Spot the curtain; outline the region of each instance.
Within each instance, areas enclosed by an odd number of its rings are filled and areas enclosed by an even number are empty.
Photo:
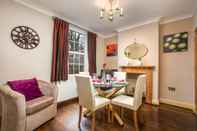
[[[58,18],[54,18],[54,22],[53,37],[53,48],[52,61],[51,78],[51,82],[55,82],[63,80],[67,80],[68,78],[68,45],[69,23],[66,22]]]
[[[88,33],[88,54],[89,68],[89,72],[92,76],[93,73],[96,73],[96,39],[97,35],[95,33],[89,32]]]

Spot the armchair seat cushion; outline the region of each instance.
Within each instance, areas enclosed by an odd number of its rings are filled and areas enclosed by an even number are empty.
[[[26,114],[29,115],[39,111],[43,109],[44,108],[45,108],[50,105],[53,104],[54,100],[54,98],[49,96],[41,96],[43,97],[39,97],[37,98],[26,102]]]

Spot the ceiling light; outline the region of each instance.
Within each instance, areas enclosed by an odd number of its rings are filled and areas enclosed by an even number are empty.
[[[123,8],[120,8],[119,5],[119,0],[105,0],[105,2],[104,6],[100,9],[100,14],[99,12],[100,16],[100,19],[104,19],[106,16],[108,20],[113,21],[115,15],[116,17],[117,13],[121,18],[123,15]]]

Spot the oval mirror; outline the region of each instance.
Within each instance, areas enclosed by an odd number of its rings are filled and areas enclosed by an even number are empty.
[[[124,52],[125,56],[130,59],[140,59],[144,57],[148,52],[148,49],[145,45],[137,43],[132,43],[134,44],[129,44],[131,45],[127,46]]]

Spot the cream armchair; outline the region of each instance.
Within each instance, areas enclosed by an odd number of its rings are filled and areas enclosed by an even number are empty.
[[[39,80],[38,82],[41,92],[45,95],[43,96],[27,102],[25,101],[25,97],[21,94],[12,90],[7,84],[3,85],[0,86],[0,90],[1,110],[1,131],[31,131],[38,127],[44,123],[56,116],[57,110],[57,88],[53,85],[49,83]]]

